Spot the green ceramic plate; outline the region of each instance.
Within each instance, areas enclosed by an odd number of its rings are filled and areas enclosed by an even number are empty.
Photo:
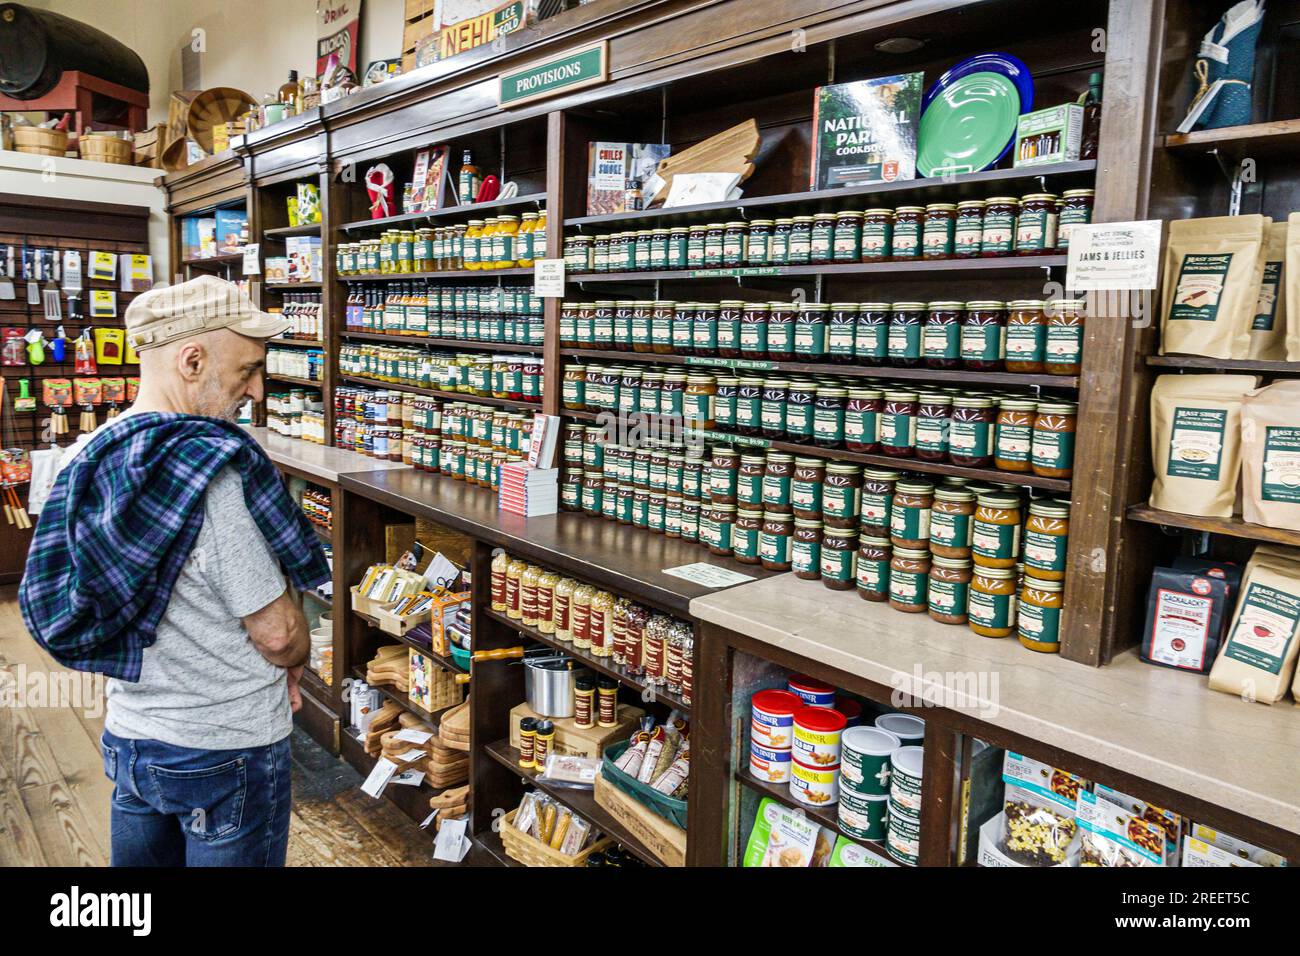
[[[1007,77],[991,72],[978,72],[962,78],[947,87],[925,110],[920,123],[917,168],[920,176],[931,177],[949,171],[960,174],[983,170],[995,163],[1015,138],[1021,102],[1018,90]]]

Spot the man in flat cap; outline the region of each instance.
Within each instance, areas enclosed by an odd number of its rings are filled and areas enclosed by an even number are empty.
[[[115,785],[110,812],[113,866],[283,866],[287,844],[290,807],[289,737],[293,712],[301,703],[296,683],[310,648],[305,621],[284,578],[303,591],[330,578],[320,543],[261,448],[236,422],[241,404],[262,399],[266,340],[288,327],[280,317],[260,311],[234,283],[206,276],[139,295],[126,311],[127,335],[141,358],[138,400],[122,415],[83,439],[57,478],[37,526],[19,596],[24,618],[34,638],[65,666],[108,675],[106,725],[102,743],[105,772]]]

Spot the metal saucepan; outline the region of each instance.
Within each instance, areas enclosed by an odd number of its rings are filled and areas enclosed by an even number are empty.
[[[572,661],[567,657],[549,655],[545,657],[526,657],[524,661],[526,699],[529,707],[538,714],[550,718],[568,718],[574,715],[575,672],[572,668]]]

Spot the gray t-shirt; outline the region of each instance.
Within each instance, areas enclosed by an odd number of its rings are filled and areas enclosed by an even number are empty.
[[[145,649],[139,683],[108,680],[106,728],[117,736],[133,739],[153,739],[181,747],[218,750],[260,747],[279,741],[292,731],[285,670],[265,660],[251,641],[240,619],[266,607],[283,593],[286,586],[277,563],[244,502],[241,476],[228,466],[215,477],[206,492],[204,521],[194,548],[175,585],[152,646]]]

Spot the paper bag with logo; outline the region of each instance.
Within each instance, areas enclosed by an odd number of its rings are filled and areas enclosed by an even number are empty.
[[[1232,517],[1240,468],[1240,413],[1242,398],[1258,384],[1258,378],[1250,375],[1162,375],[1157,380],[1151,394],[1152,457],[1155,477],[1150,498],[1150,507],[1178,513],[1214,517]]]
[[[1292,362],[1300,362],[1300,212],[1294,212],[1289,215],[1285,258],[1283,274],[1287,314],[1298,317],[1287,324],[1285,332],[1286,338],[1286,359]]]
[[[1275,361],[1286,361],[1288,329],[1285,262],[1287,251],[1288,223],[1272,223],[1265,229],[1263,276],[1259,291],[1251,332],[1249,358],[1254,360]]]
[[[1282,699],[1292,681],[1300,644],[1297,634],[1300,623],[1300,552],[1279,547],[1260,544],[1248,565],[1241,593],[1227,638],[1210,673],[1209,686],[1213,689],[1265,704],[1272,704]]]
[[[1279,382],[1248,394],[1242,403],[1243,516],[1247,521],[1276,528],[1300,530],[1300,381],[1289,380]]]
[[[1270,220],[1258,215],[1171,221],[1163,277],[1161,354],[1188,354],[1224,358],[1247,358],[1264,266],[1263,254],[1264,230]]]

